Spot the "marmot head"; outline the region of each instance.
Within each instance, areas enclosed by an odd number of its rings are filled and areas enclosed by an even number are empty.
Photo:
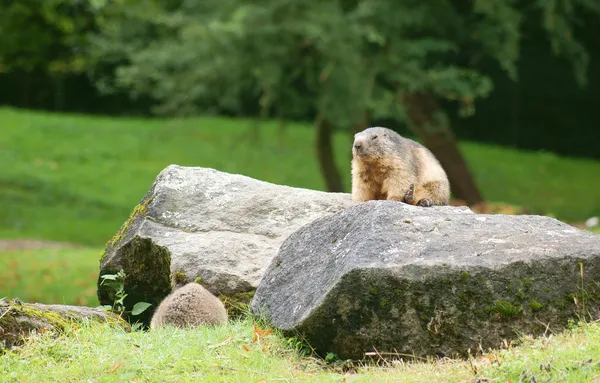
[[[393,153],[397,152],[401,143],[401,137],[395,132],[387,128],[381,127],[371,127],[355,134],[352,150],[353,158],[364,160],[373,160],[384,157]]]

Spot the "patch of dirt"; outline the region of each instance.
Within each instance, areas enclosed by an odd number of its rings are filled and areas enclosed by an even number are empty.
[[[77,248],[82,246],[65,242],[50,241],[31,239],[12,239],[10,240],[0,240],[0,251],[10,251],[28,249],[33,249],[50,248],[54,249],[63,248]]]

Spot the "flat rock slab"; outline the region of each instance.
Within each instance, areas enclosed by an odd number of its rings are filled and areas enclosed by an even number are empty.
[[[463,207],[417,207],[390,201],[369,201],[351,207],[337,214],[316,220],[300,229],[284,241],[277,256],[269,266],[252,302],[252,311],[284,331],[303,333],[320,354],[332,352],[343,358],[361,359],[365,352],[375,351],[428,356],[454,356],[500,346],[504,339],[513,340],[520,333],[535,335],[547,331],[559,330],[578,315],[598,316],[600,291],[600,235],[582,231],[552,218],[540,216],[478,215]]]
[[[32,303],[25,303],[12,299],[0,300],[0,350],[10,348],[22,344],[25,338],[32,332],[38,332],[44,330],[63,330],[70,322],[77,321],[90,321],[105,322],[120,326],[127,331],[131,330],[131,326],[117,315],[102,309],[80,306]]]
[[[114,273],[123,268],[126,274],[125,288],[128,295],[124,304],[129,311],[136,302],[148,302],[154,305],[135,319],[147,323],[158,304],[171,290],[170,280],[175,272],[183,272],[190,281],[201,278],[201,284],[217,296],[233,297],[254,292],[260,281],[266,268],[285,238],[303,225],[317,218],[333,214],[352,204],[350,195],[345,193],[329,193],[272,184],[241,175],[229,174],[212,169],[171,165],[160,173],[141,203],[136,207],[128,220],[107,244],[100,266],[100,275]],[[98,296],[101,304],[111,304],[114,294],[98,280]]]

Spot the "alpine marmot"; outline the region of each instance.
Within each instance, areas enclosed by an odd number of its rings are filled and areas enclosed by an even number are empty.
[[[426,147],[387,128],[381,127],[372,127],[355,134],[352,152],[352,198],[355,203],[371,200],[394,200],[425,207],[436,205],[448,205],[450,196],[450,186],[446,173],[436,158]]]
[[[180,286],[176,286],[172,292],[159,304],[151,320],[150,328],[155,329],[167,325],[171,325],[179,328],[192,327],[202,325],[212,325],[225,324],[228,319],[227,312],[222,302],[199,283],[193,282]]]

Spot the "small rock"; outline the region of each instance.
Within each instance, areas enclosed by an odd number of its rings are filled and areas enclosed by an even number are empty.
[[[101,309],[82,306],[76,306],[52,304],[28,303],[24,303],[17,299],[2,299],[0,303],[0,351],[3,347],[7,349],[22,344],[24,339],[31,331],[54,330],[62,330],[71,321],[80,321],[89,320],[101,322],[108,322],[120,326],[127,331],[131,330],[131,326],[119,316],[111,312]]]
[[[588,228],[592,228],[598,226],[600,222],[600,219],[597,217],[595,216],[590,218],[585,221],[585,226]]]

